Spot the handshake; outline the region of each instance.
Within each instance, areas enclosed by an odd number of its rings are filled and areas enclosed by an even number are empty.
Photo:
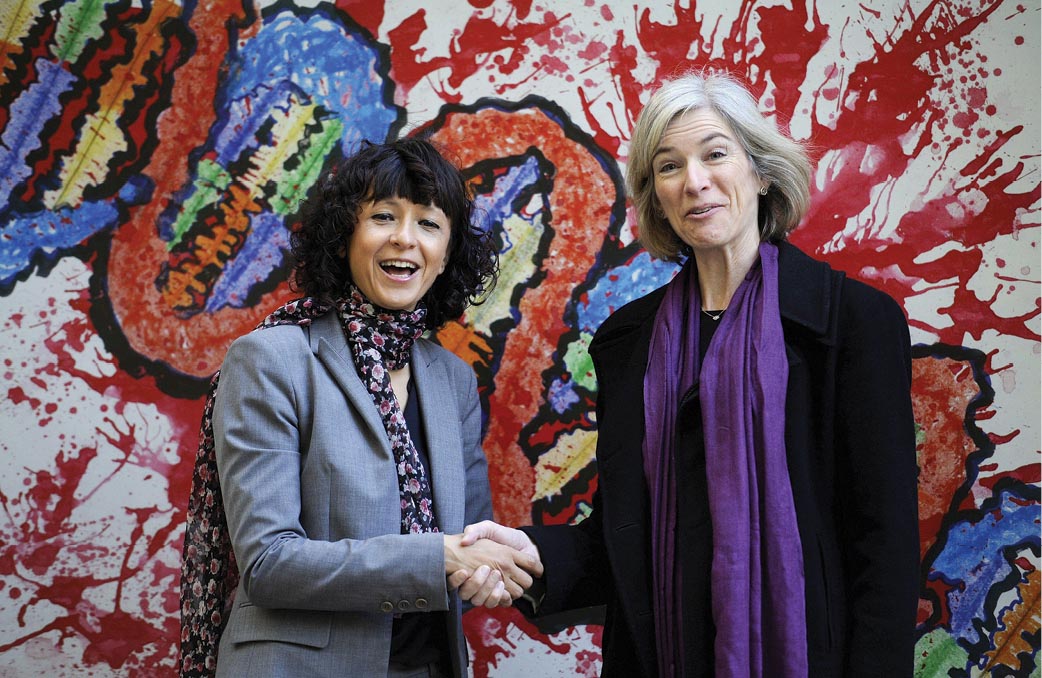
[[[445,570],[450,591],[457,588],[462,599],[475,605],[489,608],[509,606],[533,585],[534,579],[542,576],[543,568],[538,550],[535,545],[524,532],[489,521],[483,521],[466,527],[462,535],[444,535]]]

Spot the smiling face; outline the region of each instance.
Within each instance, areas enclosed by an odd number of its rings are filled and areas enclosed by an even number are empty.
[[[350,239],[348,255],[351,277],[362,293],[375,305],[391,310],[413,310],[446,267],[452,227],[449,219],[441,209],[433,205],[420,205],[399,197],[390,197],[379,201],[363,203],[359,210],[358,220]]]
[[[737,251],[759,246],[758,216],[759,189],[766,184],[758,176],[750,159],[726,121],[710,109],[696,109],[674,119],[663,134],[652,161],[655,197],[665,217],[678,236],[697,253],[720,249]]]

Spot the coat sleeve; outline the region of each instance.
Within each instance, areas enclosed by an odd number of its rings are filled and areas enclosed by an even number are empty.
[[[600,523],[599,494],[595,492],[591,514],[578,525],[527,526],[521,528],[537,546],[544,567],[543,588],[537,606],[518,601],[519,609],[529,617],[542,617],[585,608],[606,605],[613,586],[606,568],[607,558],[603,544]]]
[[[846,285],[841,309],[836,404],[837,481],[840,506],[839,527],[845,572],[848,627],[845,676],[912,676],[919,575],[919,553],[916,442],[911,396],[911,363],[909,331],[903,312],[893,298],[852,280]]]
[[[223,365],[213,416],[216,454],[229,531],[240,571],[243,589],[252,604],[266,608],[378,612],[386,602],[409,601],[431,610],[449,609],[441,534],[400,535],[391,534],[355,539],[320,540],[306,533],[301,521],[302,491],[325,493],[335,502],[336,487],[301,487],[302,411],[307,411],[303,372],[289,357],[309,350],[297,328],[271,328],[242,337],[231,346]],[[342,425],[352,425],[346,416]]]

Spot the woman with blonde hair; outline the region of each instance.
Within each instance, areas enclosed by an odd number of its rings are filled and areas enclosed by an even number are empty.
[[[464,542],[487,536],[541,558],[546,573],[527,594],[533,616],[593,605],[606,605],[602,676],[840,678],[912,676],[918,585],[917,478],[908,327],[901,308],[889,296],[828,267],[785,241],[809,208],[811,166],[801,145],[781,132],[743,85],[725,74],[691,74],[662,84],[641,112],[631,140],[627,176],[642,243],[653,256],[684,263],[671,283],[619,309],[601,325],[590,347],[598,380],[598,488],[591,515],[577,526],[537,526],[515,530],[487,522],[467,527]]]

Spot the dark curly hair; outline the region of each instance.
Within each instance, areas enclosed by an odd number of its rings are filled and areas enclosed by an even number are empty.
[[[422,138],[405,138],[387,143],[363,142],[358,152],[339,162],[317,182],[298,212],[299,221],[291,227],[291,251],[294,259],[291,283],[295,289],[325,305],[332,305],[341,297],[351,279],[347,247],[363,204],[396,197],[421,205],[435,204],[451,221],[448,264],[422,299],[427,309],[427,328],[435,329],[460,316],[469,305],[481,303],[498,278],[498,250],[491,233],[476,227],[472,222],[474,207],[467,185],[459,168],[446,159],[430,141]]]

